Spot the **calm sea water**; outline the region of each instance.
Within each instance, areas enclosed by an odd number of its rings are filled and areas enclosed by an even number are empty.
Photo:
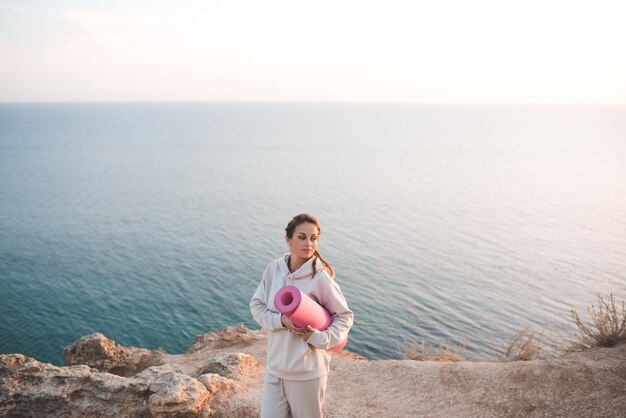
[[[196,336],[241,322],[256,329],[247,305],[266,265],[285,252],[284,227],[293,215],[306,211],[315,214],[322,223],[321,253],[336,267],[337,279],[357,317],[347,349],[371,358],[398,358],[404,338],[465,344],[467,358],[493,358],[500,347],[526,324],[551,332],[576,333],[568,312],[573,306],[584,314],[598,292],[626,298],[626,108],[450,106],[437,105],[180,103],[176,104],[2,104],[0,112],[0,353],[18,352],[56,365],[63,362],[63,347],[91,332],[101,332],[125,346],[160,347],[171,353],[184,353]]]

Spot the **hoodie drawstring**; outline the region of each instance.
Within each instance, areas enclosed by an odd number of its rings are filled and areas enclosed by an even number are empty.
[[[281,398],[286,399],[286,392],[284,384],[284,379],[280,378],[281,388]]]

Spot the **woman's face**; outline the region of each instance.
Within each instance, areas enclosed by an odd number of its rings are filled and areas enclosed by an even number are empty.
[[[305,222],[296,227],[292,238],[290,240],[287,236],[286,240],[291,250],[291,254],[306,259],[310,258],[316,250],[319,239],[319,232],[317,228],[313,223]]]

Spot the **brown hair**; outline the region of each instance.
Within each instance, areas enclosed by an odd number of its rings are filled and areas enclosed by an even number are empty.
[[[313,224],[317,229],[320,236],[321,234],[321,228],[319,223],[317,219],[312,215],[306,213],[302,213],[292,218],[285,229],[286,234],[287,238],[292,239],[295,231],[296,227],[306,222]],[[325,268],[329,273],[330,277],[334,279],[334,270],[331,264],[330,264],[324,260],[319,252],[316,249],[314,255],[321,261]],[[318,260],[313,260],[312,269],[313,267],[313,278],[316,273],[316,261]]]

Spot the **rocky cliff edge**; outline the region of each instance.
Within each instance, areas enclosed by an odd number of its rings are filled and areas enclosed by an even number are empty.
[[[17,417],[69,416],[132,417],[255,417],[259,414],[266,350],[267,334],[241,325],[197,337],[186,354],[173,355],[157,350],[123,347],[99,333],[86,336],[65,348],[66,367],[56,367],[19,354],[0,354],[0,416]],[[403,360],[370,360],[345,351],[333,354],[324,411],[327,418],[350,417],[556,417],[626,417],[626,343],[615,347],[590,349],[551,359],[522,362],[438,362]]]

